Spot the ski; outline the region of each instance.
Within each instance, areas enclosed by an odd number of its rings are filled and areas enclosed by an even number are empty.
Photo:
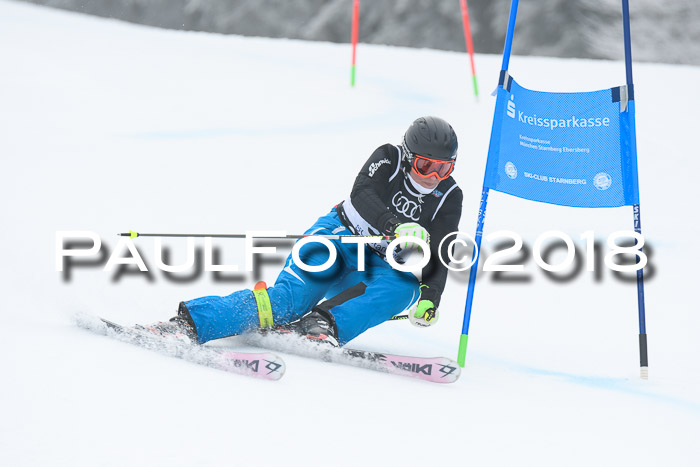
[[[178,358],[194,363],[229,372],[269,380],[278,380],[284,375],[286,367],[284,361],[275,354],[268,352],[252,353],[235,351],[194,344],[173,338],[160,337],[145,331],[121,325],[98,317],[87,315],[78,315],[75,320],[78,326],[96,333],[107,336],[154,351],[161,354]]]
[[[451,383],[457,381],[460,375],[461,369],[455,361],[444,357],[426,357],[404,356],[364,350],[332,347],[326,344],[312,342],[305,338],[291,333],[263,332],[253,332],[244,335],[245,340],[248,344],[281,352],[357,367],[398,375],[410,377],[436,383]]]

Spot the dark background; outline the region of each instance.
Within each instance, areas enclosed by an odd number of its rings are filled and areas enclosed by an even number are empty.
[[[214,32],[230,34],[338,42],[349,42],[351,35],[352,0],[22,0],[34,3],[164,28]],[[621,0],[524,0],[520,2],[513,53],[521,55],[613,59],[623,59],[621,11]],[[361,0],[360,41],[366,43],[465,51],[459,0]],[[673,63],[700,64],[700,0],[630,0],[633,58],[638,61]],[[498,54],[502,52],[511,0],[468,0],[471,25],[476,53]]]

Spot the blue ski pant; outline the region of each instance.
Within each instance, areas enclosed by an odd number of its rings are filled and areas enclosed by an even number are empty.
[[[285,324],[295,321],[308,312],[324,298],[329,299],[323,304],[334,316],[337,324],[339,343],[343,345],[367,330],[387,320],[413,304],[419,298],[419,282],[413,274],[396,270],[366,246],[360,245],[365,251],[365,270],[358,272],[358,244],[343,243],[339,240],[331,240],[337,251],[337,259],[328,270],[317,272],[306,272],[293,262],[291,253],[273,287],[267,289],[270,300],[275,325]],[[259,326],[258,309],[252,290],[246,289],[224,296],[208,296],[187,301],[186,305],[194,322],[201,343],[216,339],[244,333]],[[330,213],[319,219],[305,234],[344,235],[352,234],[342,225],[334,208]],[[308,267],[324,264],[329,258],[329,249],[323,244],[313,242],[300,247],[299,257]]]

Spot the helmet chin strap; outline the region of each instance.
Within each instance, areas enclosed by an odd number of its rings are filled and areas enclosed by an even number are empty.
[[[407,147],[406,143],[405,138],[402,138],[402,142],[399,146],[401,153],[400,159],[401,167],[403,171],[405,176],[410,178],[409,173],[412,167],[411,166],[412,163],[410,154],[411,154]]]

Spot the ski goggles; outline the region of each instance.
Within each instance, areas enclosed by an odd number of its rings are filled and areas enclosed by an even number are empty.
[[[446,161],[433,159],[414,154],[412,167],[420,177],[427,178],[435,175],[438,180],[444,180],[449,177],[454,168],[454,161]]]

